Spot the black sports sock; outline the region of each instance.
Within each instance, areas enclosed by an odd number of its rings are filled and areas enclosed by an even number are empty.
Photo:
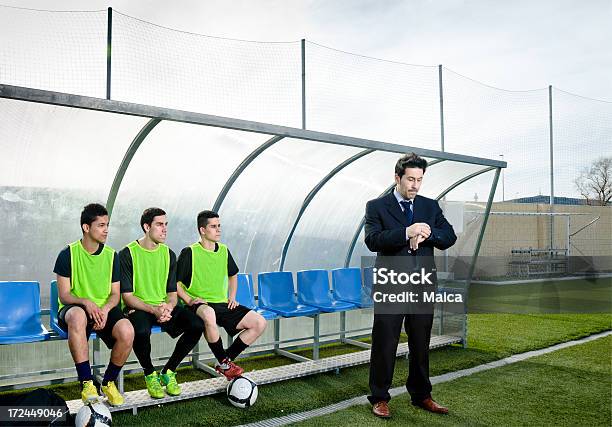
[[[227,350],[227,354],[228,356],[231,360],[235,360],[238,356],[241,353],[249,346],[243,342],[240,337],[239,335]]]
[[[104,386],[108,385],[109,380],[110,381],[115,381],[117,378],[121,369],[122,369],[122,366],[118,366],[111,362],[110,361],[108,365],[103,378],[102,385]]]
[[[209,347],[211,350],[216,359],[221,363],[227,358],[227,355],[225,350],[223,347],[222,339],[220,337],[218,341],[214,343],[208,342]]]
[[[93,377],[89,360],[86,360],[86,361],[78,363],[75,364],[76,370],[77,370],[78,380],[81,382],[92,380],[93,380]]]
[[[178,340],[174,351],[166,364],[163,368],[161,372],[165,374],[168,370],[175,371],[180,363],[199,341],[202,335],[202,327],[197,325],[186,330]]]

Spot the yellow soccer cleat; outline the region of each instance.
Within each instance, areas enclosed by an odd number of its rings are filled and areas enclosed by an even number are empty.
[[[82,400],[85,404],[88,403],[95,402],[100,400],[100,396],[98,394],[97,389],[92,380],[82,382],[82,389],[81,396]]]
[[[103,394],[107,397],[109,403],[113,406],[118,406],[124,404],[124,397],[120,393],[115,385],[114,381],[109,381],[106,386],[102,385],[102,390]]]

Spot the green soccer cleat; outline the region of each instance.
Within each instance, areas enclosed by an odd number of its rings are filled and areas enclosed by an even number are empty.
[[[161,384],[160,383],[160,379],[156,371],[155,371],[149,375],[145,376],[145,380],[148,392],[151,397],[158,399],[164,397],[164,392]]]
[[[124,402],[124,397],[120,393],[115,385],[114,381],[109,381],[105,387],[103,384],[101,388],[103,393],[107,398],[109,403],[113,406],[121,406]]]
[[[95,402],[100,400],[97,389],[92,380],[82,382],[82,390],[81,395],[82,401],[86,404]]]
[[[168,369],[164,375],[163,372],[160,376],[160,381],[162,385],[166,386],[166,390],[167,394],[173,396],[177,396],[181,394],[181,389],[179,385],[176,380],[176,373]]]

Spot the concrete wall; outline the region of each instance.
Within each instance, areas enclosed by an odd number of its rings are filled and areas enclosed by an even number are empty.
[[[512,249],[546,249],[551,247],[550,238],[551,216],[495,215],[502,212],[523,213],[551,213],[550,204],[495,203],[492,207],[492,214],[489,218],[484,238],[479,253],[479,260],[475,276],[482,277],[506,276],[509,263]],[[563,205],[554,205],[552,212],[559,213],[570,213],[568,233],[568,216],[555,216],[553,220],[553,248],[564,249],[568,247],[568,235],[574,233],[598,217],[597,221],[570,238],[570,257],[584,257],[594,263],[595,269],[608,270],[612,268],[610,261],[612,257],[612,207]],[[466,202],[464,206],[463,233],[458,234],[458,242],[449,252],[450,257],[469,257],[473,254],[484,215],[485,203]],[[469,261],[466,258],[461,260],[462,265]]]

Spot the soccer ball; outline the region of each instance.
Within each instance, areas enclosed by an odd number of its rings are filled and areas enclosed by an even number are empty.
[[[102,403],[98,402],[96,403],[84,405],[78,412],[75,419],[75,427],[82,427],[89,426],[98,427],[106,427],[112,425],[112,419],[111,414],[107,406]]]
[[[254,404],[258,395],[258,388],[256,383],[246,377],[240,376],[234,379],[227,385],[227,397],[231,404],[239,408],[248,408]]]

